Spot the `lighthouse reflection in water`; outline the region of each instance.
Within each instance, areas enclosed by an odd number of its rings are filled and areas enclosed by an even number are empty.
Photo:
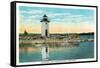
[[[49,50],[48,46],[45,45],[41,47],[42,49],[41,48],[42,52],[41,51],[42,54],[42,60],[48,60],[49,56]]]

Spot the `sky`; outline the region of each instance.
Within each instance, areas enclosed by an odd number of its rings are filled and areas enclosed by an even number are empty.
[[[49,33],[79,33],[94,32],[94,10],[90,9],[81,9],[75,8],[77,9],[71,8],[64,8],[48,7],[38,7],[34,6],[36,7],[32,6],[19,6],[19,32],[22,33],[23,33],[25,29],[28,33],[41,33],[41,22],[40,22],[43,17],[44,13],[45,14],[47,15],[49,20],[50,20],[49,27]]]

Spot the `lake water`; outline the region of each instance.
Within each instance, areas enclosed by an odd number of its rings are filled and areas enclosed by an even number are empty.
[[[49,56],[48,60],[65,60],[74,59],[78,59],[93,58],[94,56],[94,42],[92,42],[94,41],[90,42],[86,41],[88,42],[81,42],[74,46],[74,45],[70,47],[60,47],[62,46],[56,47],[49,47]],[[31,62],[42,61],[41,47],[34,47],[28,46],[30,47],[24,47],[20,48],[19,55],[19,61],[22,62]],[[83,35],[79,37],[82,38],[92,38],[93,40],[94,36],[95,35]]]

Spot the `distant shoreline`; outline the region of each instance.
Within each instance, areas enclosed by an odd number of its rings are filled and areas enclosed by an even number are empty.
[[[50,33],[50,35],[57,35],[55,34],[60,35],[70,34],[81,35],[94,35],[94,32],[89,32],[85,33]],[[28,35],[41,35],[41,33],[28,33]],[[23,33],[19,33],[20,36],[25,34]]]

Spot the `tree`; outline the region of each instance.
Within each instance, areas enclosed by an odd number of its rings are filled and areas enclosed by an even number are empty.
[[[28,33],[25,29],[24,34],[25,36],[29,34]]]

